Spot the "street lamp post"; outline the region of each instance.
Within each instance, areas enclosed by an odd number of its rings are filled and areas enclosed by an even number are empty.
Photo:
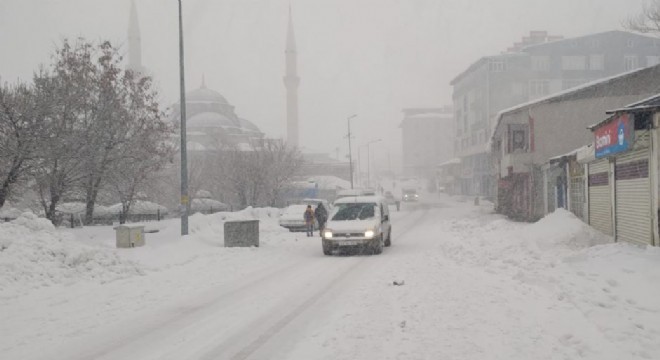
[[[180,93],[181,127],[180,131],[181,141],[181,192],[180,196],[181,218],[181,235],[188,235],[188,220],[189,204],[188,183],[187,160],[187,143],[186,120],[186,106],[185,91],[184,68],[184,51],[182,13],[182,4],[181,0],[178,0],[179,20],[179,50],[180,72]]]
[[[351,189],[355,188],[354,187],[353,180],[353,165],[352,160],[351,139],[351,135],[350,120],[355,117],[357,116],[357,114],[353,114],[347,118],[348,128],[348,133],[347,138],[348,136],[349,155],[349,159],[350,177]]]
[[[370,187],[370,146],[372,143],[376,143],[382,141],[382,139],[378,139],[370,141],[366,144],[367,148],[368,157],[367,160],[367,186]]]

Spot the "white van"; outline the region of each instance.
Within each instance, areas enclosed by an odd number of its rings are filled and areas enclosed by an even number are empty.
[[[373,254],[381,254],[383,247],[391,246],[391,228],[389,211],[385,198],[378,196],[355,196],[341,198],[335,201],[334,208],[322,233],[322,247],[325,255],[330,255],[333,250],[346,247],[370,249]]]

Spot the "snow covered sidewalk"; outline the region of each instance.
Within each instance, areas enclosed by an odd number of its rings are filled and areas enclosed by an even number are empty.
[[[567,212],[561,210],[534,224],[514,223],[494,215],[487,215],[465,205],[454,204],[451,209],[433,211],[424,224],[407,234],[404,243],[399,242],[386,266],[375,278],[365,279],[351,295],[334,304],[340,309],[325,327],[312,334],[290,358],[304,358],[305,354],[316,354],[314,358],[333,359],[653,359],[660,357],[660,249],[652,248],[644,249],[626,244],[610,244],[610,239],[594,231]],[[394,281],[405,285],[395,287]],[[358,302],[362,307],[350,306]]]

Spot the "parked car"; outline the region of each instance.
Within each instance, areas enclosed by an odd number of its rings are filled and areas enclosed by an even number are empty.
[[[414,201],[418,201],[419,196],[417,193],[416,189],[411,188],[407,188],[402,190],[402,197],[403,201],[408,202]]]
[[[284,209],[280,216],[279,225],[288,229],[292,232],[297,231],[306,231],[306,223],[304,219],[304,213],[307,207],[307,204],[295,204],[291,205]],[[318,225],[315,221],[314,229],[318,231]]]
[[[398,212],[400,209],[400,201],[394,197],[394,196],[391,191],[385,191],[384,196],[386,203],[391,206],[394,205],[396,206]]]
[[[331,255],[333,250],[347,247],[354,248],[369,248],[373,254],[380,254],[384,247],[391,246],[391,228],[388,205],[382,196],[356,196],[342,198],[335,201],[335,207],[322,233],[322,247],[325,255]]]

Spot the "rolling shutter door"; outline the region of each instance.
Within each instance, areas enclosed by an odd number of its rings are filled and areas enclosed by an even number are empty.
[[[609,173],[610,165],[608,159],[600,159],[589,164],[589,224],[596,229],[607,235],[613,236],[612,212],[611,189],[609,178]]]
[[[570,211],[578,217],[584,220],[585,187],[584,176],[584,172],[572,171],[570,179],[570,190],[569,194],[570,198]],[[579,164],[575,166],[576,168]]]
[[[641,244],[652,244],[653,238],[651,211],[651,188],[649,172],[649,148],[644,148],[621,155],[616,158],[615,174],[616,182],[615,186],[616,226],[616,241],[624,241]]]

